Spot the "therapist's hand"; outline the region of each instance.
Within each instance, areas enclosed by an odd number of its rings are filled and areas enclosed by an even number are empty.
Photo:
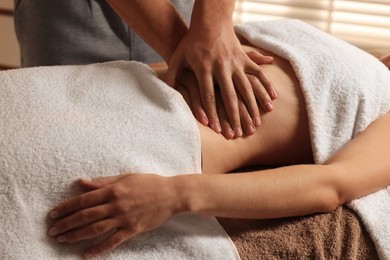
[[[216,106],[216,89],[218,87],[230,125],[234,131],[234,136],[237,137],[243,135],[239,105],[239,97],[241,98],[251,118],[251,123],[255,126],[259,126],[261,121],[259,111],[259,106],[268,112],[272,110],[272,100],[276,98],[276,94],[272,87],[270,82],[259,66],[249,58],[242,48],[240,43],[235,34],[232,23],[227,22],[219,27],[212,29],[199,26],[191,26],[185,37],[181,41],[170,61],[166,78],[167,84],[174,86],[177,79],[184,68],[189,68],[194,72],[199,86],[200,102],[196,101],[194,106],[195,116],[199,122],[210,127],[216,132],[221,132],[221,125]],[[268,63],[272,62],[272,57],[263,57],[263,63]],[[252,79],[247,76],[252,74],[256,79],[256,84]]]
[[[202,107],[198,84],[194,72],[188,69],[184,69],[176,81],[177,86],[176,89],[181,93],[191,109],[196,118],[204,116],[206,115]],[[216,88],[215,95],[218,117],[221,127],[223,136],[228,140],[234,138],[235,134],[231,126],[220,94],[220,90]],[[255,133],[256,127],[240,95],[238,93],[238,102],[241,125],[243,129],[244,135],[251,135]],[[263,104],[268,102],[269,97],[267,93],[263,88],[259,80],[255,76],[247,74],[247,76],[255,92],[257,97],[261,102]],[[273,62],[273,58],[269,56],[264,56],[258,52],[252,51],[246,54],[254,61],[259,64],[265,64]],[[267,112],[267,108],[263,107],[263,110]]]
[[[97,256],[115,248],[130,238],[140,233],[156,228],[165,222],[173,215],[179,211],[177,202],[180,198],[174,186],[168,177],[164,177],[152,174],[128,174],[91,180],[80,180],[80,185],[89,191],[81,195],[71,198],[55,208],[49,213],[49,217],[55,221],[48,231],[49,235],[54,236],[59,243],[74,243],[85,240],[97,238],[108,233],[111,234],[101,242],[89,248],[85,253],[86,257]]]

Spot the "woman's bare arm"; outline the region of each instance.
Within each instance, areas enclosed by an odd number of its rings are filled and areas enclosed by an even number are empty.
[[[149,174],[131,174],[97,179],[92,181],[82,180],[81,185],[91,191],[70,199],[57,207],[49,215],[56,221],[50,229],[49,234],[57,237],[57,241],[64,243],[73,243],[98,237],[108,232],[113,233],[100,243],[88,249],[87,254],[91,256],[98,255],[114,248],[131,237],[160,225],[176,214],[189,212],[215,216],[246,218],[273,218],[302,215],[313,213],[331,211],[341,204],[373,192],[390,184],[390,160],[386,157],[390,152],[390,113],[376,121],[344,147],[323,165],[296,165],[249,173],[227,174],[205,174],[183,175],[172,177],[165,177]]]
[[[198,213],[217,216],[247,218],[272,218],[302,215],[319,212],[328,212],[340,205],[347,202],[378,190],[390,184],[390,161],[387,156],[390,152],[390,114],[386,114],[374,122],[363,132],[345,146],[323,165],[296,165],[255,172],[223,175],[213,174],[207,175],[178,176],[173,178],[179,191],[180,199],[185,201],[180,203],[187,210]]]

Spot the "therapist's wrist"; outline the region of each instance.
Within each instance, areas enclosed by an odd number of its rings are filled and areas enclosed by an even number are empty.
[[[207,33],[214,30],[219,30],[225,26],[233,26],[233,13],[235,1],[231,0],[223,0],[225,1],[217,0],[196,0],[194,6],[191,19],[191,23],[190,28]]]

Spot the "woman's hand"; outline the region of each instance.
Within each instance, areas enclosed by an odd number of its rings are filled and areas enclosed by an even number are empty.
[[[258,103],[268,111],[272,110],[272,99],[276,98],[276,94],[266,76],[258,65],[252,61],[244,51],[234,31],[231,15],[234,5],[234,1],[222,1],[210,0],[206,1],[196,0],[191,25],[187,33],[181,41],[170,60],[166,80],[169,85],[174,87],[177,79],[185,67],[194,72],[199,86],[199,100],[194,101],[195,115],[199,122],[208,126],[218,133],[222,131],[218,115],[216,103],[215,84],[219,87],[220,93],[230,124],[234,131],[235,138],[242,135],[242,129],[239,108],[239,96],[241,97],[251,117],[252,125],[260,126],[260,119]],[[255,76],[260,84],[254,84],[248,79],[247,74]],[[266,98],[259,97],[261,92],[266,94]],[[272,62],[272,58],[266,62]]]
[[[49,230],[49,235],[54,236],[59,243],[73,243],[85,240],[96,238],[108,233],[112,233],[100,243],[90,248],[85,252],[85,256],[89,257],[98,255],[113,249],[128,239],[140,233],[156,228],[165,222],[172,216],[180,211],[178,200],[181,197],[176,194],[175,185],[170,182],[170,178],[152,174],[129,174],[111,177],[101,178],[90,180],[80,180],[80,185],[89,191],[81,195],[71,198],[55,208],[49,214],[49,218],[56,220]]]

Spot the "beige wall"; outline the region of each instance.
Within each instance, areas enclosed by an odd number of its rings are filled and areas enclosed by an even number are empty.
[[[20,65],[20,60],[19,49],[14,30],[13,21],[13,17],[5,14],[0,14],[0,66],[4,66],[17,67]],[[0,0],[0,10],[13,10],[13,0]]]

